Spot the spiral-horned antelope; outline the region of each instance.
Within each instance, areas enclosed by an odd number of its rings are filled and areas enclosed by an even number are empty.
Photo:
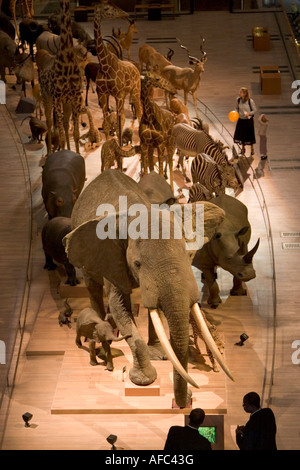
[[[201,59],[191,56],[188,49],[180,43],[180,47],[186,50],[188,55],[189,63],[190,65],[194,65],[194,69],[187,67],[183,68],[173,65],[168,65],[162,69],[161,74],[178,90],[183,90],[184,94],[184,104],[187,105],[188,94],[191,93],[193,99],[196,115],[198,118],[199,116],[197,108],[197,90],[200,83],[202,73],[204,72],[204,65],[207,59],[207,53],[203,51],[203,44],[201,44],[200,48],[202,55]],[[204,38],[202,41],[204,42]]]
[[[118,28],[118,32],[112,31],[113,36],[117,38],[122,48],[122,51],[127,50],[128,60],[130,60],[130,48],[132,43],[133,37],[134,34],[138,33],[138,31],[135,22],[129,18],[128,17],[129,24],[127,32],[121,32]]]

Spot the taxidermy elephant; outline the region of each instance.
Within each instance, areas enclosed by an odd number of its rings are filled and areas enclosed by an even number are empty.
[[[61,150],[48,156],[44,165],[42,175],[42,196],[49,218],[60,216],[70,218],[74,204],[80,193],[85,183],[85,159],[79,154],[69,150]]]
[[[67,274],[67,279],[66,284],[73,286],[77,285],[79,282],[76,277],[76,271],[73,265],[69,262],[62,240],[71,230],[71,219],[64,217],[56,217],[48,221],[47,221],[42,230],[42,234],[41,234],[43,249],[45,254],[46,262],[43,269],[53,270],[57,268],[57,266],[53,260],[61,264],[63,264]]]
[[[140,287],[141,297],[144,307],[149,309],[155,330],[168,358],[172,361],[174,368],[174,393],[176,402],[179,407],[185,407],[190,399],[191,393],[187,388],[187,381],[198,387],[187,373],[189,345],[189,318],[190,310],[195,317],[206,342],[223,369],[230,375],[204,321],[197,303],[200,296],[183,239],[174,238],[174,217],[170,217],[170,239],[164,239],[160,230],[157,238],[151,236],[150,204],[149,199],[134,180],[117,170],[109,169],[98,176],[88,185],[76,201],[71,217],[72,231],[65,237],[64,242],[70,262],[76,266],[81,268],[90,294],[91,305],[104,320],[105,316],[102,294],[104,284],[111,314],[122,336],[130,335],[126,341],[131,349],[133,357],[133,366],[128,373],[132,382],[138,385],[148,385],[156,380],[156,371],[151,363],[149,349],[157,351],[160,346],[153,338],[149,338],[149,348],[138,331],[132,316],[130,295],[133,288]],[[162,311],[168,321],[170,336],[170,345],[164,331],[160,317]],[[126,209],[119,196],[126,197]],[[100,233],[106,226],[109,230],[106,234]],[[140,232],[137,237],[135,229]],[[219,215],[224,213],[220,210]]]
[[[225,210],[225,218],[219,226],[217,231],[208,243],[203,246],[196,254],[192,264],[197,268],[202,271],[209,294],[208,303],[212,308],[216,308],[221,303],[221,299],[219,295],[219,288],[215,276],[215,268],[219,266],[233,275],[233,287],[230,291],[231,295],[245,295],[246,291],[243,286],[243,283],[255,278],[256,274],[252,262],[253,257],[257,250],[259,245],[259,240],[249,253],[247,248],[251,235],[251,228],[248,219],[248,211],[246,206],[236,198],[224,194],[210,200],[210,202]]]
[[[176,198],[171,187],[163,177],[154,171],[151,171],[150,173],[143,175],[138,184],[140,188],[144,191],[152,204],[162,204],[164,203],[170,205],[174,204],[176,202]]]
[[[96,351],[95,347],[96,343],[102,343],[106,358],[106,368],[111,371],[113,370],[113,362],[110,345],[112,341],[120,341],[128,338],[128,335],[123,337],[124,336],[117,337],[114,335],[113,328],[109,322],[101,319],[97,313],[91,308],[84,308],[78,315],[76,322],[76,345],[80,348],[82,347],[81,338],[83,336],[89,340],[90,364],[94,366],[98,364],[96,357]]]

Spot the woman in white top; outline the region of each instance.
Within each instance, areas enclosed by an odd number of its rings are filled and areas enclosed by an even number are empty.
[[[245,154],[245,146],[250,144],[251,148],[251,155],[254,155],[254,150],[253,145],[256,143],[254,127],[254,120],[253,118],[256,111],[256,106],[252,98],[250,98],[248,88],[242,87],[239,92],[239,96],[237,99],[236,109],[239,114],[239,118],[237,122],[235,131],[234,136],[234,142],[242,145],[242,154]]]

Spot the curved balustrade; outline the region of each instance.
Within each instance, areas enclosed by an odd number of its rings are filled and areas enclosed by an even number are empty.
[[[16,127],[5,105],[1,105],[1,132],[2,172],[3,176],[1,184],[2,213],[1,218],[1,266],[2,298],[0,316],[0,330],[1,338],[6,344],[6,364],[1,366],[0,406],[1,410],[0,444],[2,440],[9,404],[18,366],[26,323],[31,280],[31,266],[32,214],[31,183],[27,158]]]

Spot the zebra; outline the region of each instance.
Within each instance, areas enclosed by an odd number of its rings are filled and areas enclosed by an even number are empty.
[[[194,183],[189,189],[189,198],[188,203],[191,203],[199,201],[208,201],[213,198],[213,193],[211,192],[204,186],[200,183]]]
[[[227,182],[226,175],[222,166],[218,165],[206,154],[203,153],[196,156],[193,160],[191,166],[191,173],[193,184],[199,183],[205,187],[209,192],[213,193],[217,196],[225,193],[225,189]]]
[[[229,161],[225,152],[223,152],[221,146],[213,140],[211,136],[204,131],[195,129],[187,124],[184,123],[174,124],[172,131],[172,135],[175,147],[179,150],[180,158],[183,158],[182,154],[184,155],[195,156],[202,153],[208,155],[220,166],[225,170],[227,174],[230,174],[230,187],[235,190],[239,188],[239,183],[236,177],[235,172],[234,165]]]

